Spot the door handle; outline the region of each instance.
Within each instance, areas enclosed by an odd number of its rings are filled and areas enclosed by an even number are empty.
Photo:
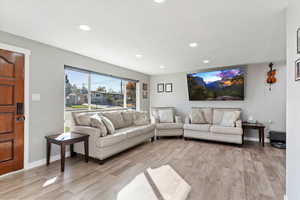
[[[18,117],[17,116],[16,121],[21,122],[21,121],[25,121],[25,116],[20,116],[22,117]]]

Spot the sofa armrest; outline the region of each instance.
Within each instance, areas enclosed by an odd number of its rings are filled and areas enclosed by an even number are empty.
[[[175,123],[182,123],[182,117],[177,115],[175,117]]]
[[[152,125],[153,124],[159,123],[157,119],[152,115],[150,115],[150,119]]]
[[[188,116],[186,116],[185,120],[185,124],[190,124],[190,117]]]
[[[79,133],[81,133],[96,137],[100,137],[101,133],[100,129],[92,127],[86,126],[72,126],[71,129],[71,131]]]
[[[237,120],[235,123],[236,127],[242,128],[242,121],[241,120]]]

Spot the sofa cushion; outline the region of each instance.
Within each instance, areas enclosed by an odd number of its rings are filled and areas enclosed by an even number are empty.
[[[98,114],[94,114],[96,115],[91,116],[90,121],[91,119],[91,126],[96,128],[100,129],[100,137],[103,137],[107,135],[107,129],[104,123],[101,118]]]
[[[174,121],[174,114],[173,109],[161,109],[158,111],[159,117],[159,122],[162,123],[173,123]]]
[[[193,106],[192,111],[194,110],[198,110],[202,111],[202,112],[207,123],[212,124],[213,118],[213,112],[212,108],[200,107],[194,107]]]
[[[226,127],[217,125],[213,125],[210,129],[211,132],[216,133],[222,134],[237,135],[242,135],[243,133],[243,132],[242,128],[238,127]]]
[[[106,118],[108,117],[102,116],[101,117],[101,118],[105,125],[107,129],[108,134],[114,134],[115,130],[115,128],[113,124],[110,120],[111,119]]]
[[[191,123],[194,124],[206,124],[207,122],[205,118],[202,110],[200,109],[192,109],[190,116]]]
[[[105,137],[99,137],[96,141],[96,146],[100,148],[106,147],[119,143],[127,139],[126,133],[120,132],[119,133],[111,134],[113,135],[108,135]]]
[[[242,111],[238,108],[216,108],[214,109],[213,110],[213,124],[215,125],[219,125],[221,122],[222,121],[224,112],[229,111],[240,111],[238,112]]]
[[[158,123],[157,125],[156,123],[156,128],[159,129],[163,130],[164,129],[181,129],[183,128],[183,124],[181,123]]]
[[[125,123],[123,119],[122,115],[120,111],[112,111],[108,112],[104,112],[100,114],[106,117],[113,123],[115,129],[117,129],[125,127]]]
[[[120,129],[115,132],[118,133],[123,133],[127,135],[127,138],[130,138],[142,135],[142,134],[146,134],[152,131],[154,131],[155,127],[155,125],[153,124],[146,124],[148,125],[137,126],[133,126]]]
[[[134,117],[135,112],[133,111],[125,111],[121,112],[124,122],[124,126],[127,127],[131,126],[133,125]]]
[[[175,116],[175,123],[182,123],[183,121],[181,116]]]
[[[133,124],[137,126],[146,125],[150,123],[150,121],[149,114],[146,112],[135,112],[134,116],[134,120]]]
[[[240,115],[240,111],[224,111],[222,119],[220,123],[221,126],[231,127],[235,127],[235,123],[239,117]]]
[[[184,127],[183,128],[187,130],[193,130],[198,131],[209,132],[210,130],[211,125],[209,124],[184,124]]]

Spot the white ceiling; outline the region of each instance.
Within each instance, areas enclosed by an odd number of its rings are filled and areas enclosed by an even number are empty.
[[[8,32],[104,61],[127,68],[149,74],[160,74],[196,70],[200,68],[285,60],[285,8],[287,4],[286,0],[167,0],[162,4],[158,4],[151,0],[25,0],[0,0],[0,30]],[[93,29],[88,32],[84,32],[78,29],[79,24],[87,24]],[[193,48],[189,47],[189,42],[197,42],[199,47]],[[143,54],[143,59],[136,59],[135,54]],[[210,60],[209,65],[202,62],[206,59]],[[166,69],[161,69],[159,65],[165,65]]]

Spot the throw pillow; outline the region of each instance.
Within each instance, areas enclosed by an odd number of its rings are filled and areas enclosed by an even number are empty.
[[[76,121],[79,126],[90,126],[90,114],[88,113],[77,113],[79,114],[75,114],[76,118]]]
[[[223,114],[222,120],[221,120],[220,124],[221,126],[230,127],[235,127],[235,122],[239,119],[240,115],[240,111],[225,111]]]
[[[108,134],[114,134],[115,130],[115,128],[113,124],[107,117],[103,116],[101,116],[101,118],[105,125],[107,129]]]
[[[149,117],[147,112],[136,112],[134,116],[134,125],[140,126],[142,125],[146,125],[150,123]]]
[[[105,112],[101,113],[101,115],[107,117],[113,124],[115,129],[119,129],[125,127],[125,124],[122,116],[120,111],[112,111],[108,112]]]
[[[105,137],[107,134],[107,129],[104,123],[101,118],[98,114],[94,114],[96,115],[91,116],[90,121],[91,119],[91,126],[95,128],[99,128],[100,130],[100,137]]]
[[[192,109],[192,111],[190,115],[191,123],[194,124],[205,124],[208,122],[205,119],[204,115],[202,111],[203,110],[197,109]]]
[[[162,109],[158,111],[159,117],[160,124],[161,123],[174,123],[174,117],[173,110],[171,109]]]

